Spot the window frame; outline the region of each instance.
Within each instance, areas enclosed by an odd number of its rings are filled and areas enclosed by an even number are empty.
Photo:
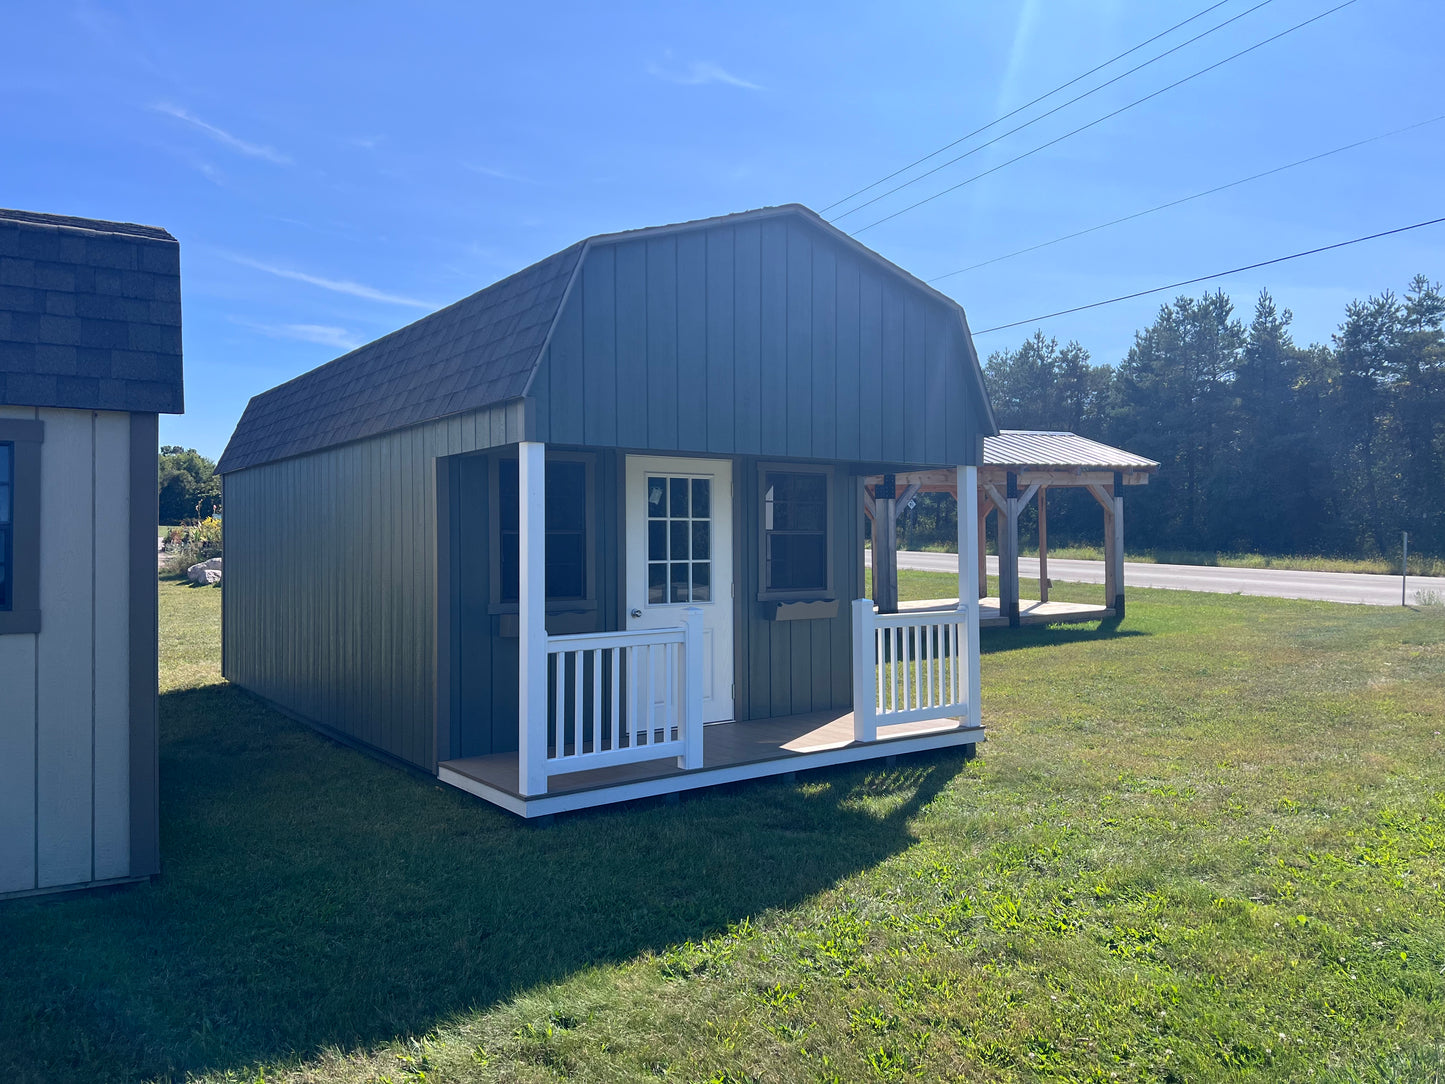
[[[583,452],[555,451],[549,448],[545,451],[544,468],[558,462],[575,462],[583,465],[586,494],[583,569],[585,593],[582,597],[549,598],[545,599],[545,611],[551,613],[598,610],[596,470],[597,455]],[[499,473],[502,461],[519,462],[517,454],[490,455],[488,465],[488,527],[489,599],[488,614],[519,614],[520,601],[502,602],[501,562],[502,550]]]
[[[5,567],[10,586],[10,596],[5,607],[0,609],[0,635],[37,633],[40,629],[39,585],[40,575],[40,532],[41,498],[40,455],[44,436],[44,423],[40,420],[0,418],[0,442],[11,446],[11,498],[10,521],[4,543],[8,548]]]
[[[758,463],[757,521],[758,525],[758,601],[836,601],[834,528],[835,496],[834,490],[835,470],[832,465],[773,461]],[[820,588],[792,589],[769,588],[767,581],[768,572],[767,547],[769,532],[766,528],[766,478],[769,473],[821,475],[825,480],[824,542],[825,586]]]

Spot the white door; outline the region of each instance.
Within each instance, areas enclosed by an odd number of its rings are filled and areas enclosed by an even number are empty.
[[[725,460],[627,456],[625,521],[627,629],[631,630],[680,626],[682,610],[691,605],[703,610],[703,716],[705,723],[733,719],[733,634],[732,463]]]

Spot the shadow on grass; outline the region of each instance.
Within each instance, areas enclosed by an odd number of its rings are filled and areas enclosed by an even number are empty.
[[[162,697],[162,877],[151,886],[0,907],[0,1026],[11,1079],[174,1077],[312,1055],[328,1047],[365,1047],[428,1030],[457,1015],[586,968],[714,934],[744,917],[794,905],[913,843],[908,821],[965,765],[961,751],[905,759],[894,769],[860,767],[807,773],[796,783],[762,781],[693,795],[676,807],[646,802],[561,817],[541,830],[432,780],[390,768],[294,724],[226,684],[170,693]]]
[[[1077,643],[1104,642],[1150,635],[1146,631],[1135,628],[1121,628],[1119,618],[1109,618],[1098,622],[1096,626],[1025,626],[1013,629],[995,628],[982,630],[980,637],[980,653],[986,655],[1027,648]]]

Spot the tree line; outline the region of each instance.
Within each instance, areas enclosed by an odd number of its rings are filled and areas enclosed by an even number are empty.
[[[195,450],[176,446],[161,446],[158,459],[159,523],[166,525],[176,525],[196,523],[214,515],[221,503],[221,478],[215,474],[215,463]]]
[[[1246,325],[1222,290],[1165,304],[1118,365],[1095,364],[1081,344],[1036,333],[1017,347],[992,353],[985,365],[986,382],[1001,428],[1072,431],[1160,461],[1159,473],[1148,484],[1126,492],[1127,541],[1130,550],[1190,550],[1367,557],[1398,555],[1401,531],[1410,531],[1412,552],[1445,554],[1445,298],[1439,284],[1417,275],[1402,296],[1390,291],[1349,304],[1330,344],[1297,345],[1290,334],[1291,313],[1263,291]],[[1101,534],[1099,511],[1086,494],[1050,491],[1050,544],[1098,544]],[[908,546],[951,539],[954,509],[937,500],[921,501],[900,523]]]

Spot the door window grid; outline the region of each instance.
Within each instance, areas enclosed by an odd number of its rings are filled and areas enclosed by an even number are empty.
[[[647,482],[648,605],[662,605],[712,601],[711,506],[711,479],[686,476],[648,475]]]

